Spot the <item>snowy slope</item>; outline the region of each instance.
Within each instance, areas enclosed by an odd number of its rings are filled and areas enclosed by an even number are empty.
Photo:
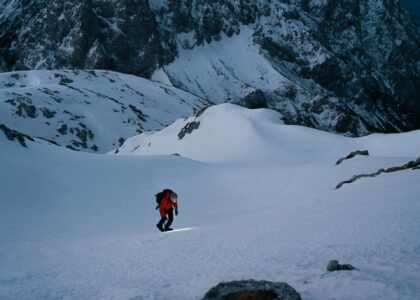
[[[189,115],[207,105],[208,102],[178,89],[138,77],[109,71],[25,71],[25,72],[0,73],[0,123],[10,128],[32,136],[41,137],[76,150],[106,152],[118,146],[121,141],[145,130],[154,130],[159,129],[180,117]]]
[[[170,61],[154,72],[165,72],[174,85],[217,103],[226,102],[240,103],[244,96],[257,89],[262,91],[267,101],[266,106],[282,113],[287,124],[297,124],[352,136],[361,136],[374,132],[399,132],[417,128],[418,118],[418,88],[416,82],[418,75],[419,42],[417,25],[412,22],[405,10],[401,9],[397,1],[348,1],[344,4],[333,1],[293,1],[289,2],[267,1],[197,1],[170,0],[151,2],[153,9],[163,37],[172,37],[172,43],[166,48],[178,54]],[[404,73],[408,76],[404,79],[398,78]]]
[[[131,155],[104,155],[76,152],[50,145],[28,142],[27,149],[0,136],[0,299],[164,299],[187,300],[200,299],[208,289],[219,282],[249,278],[288,282],[306,299],[415,299],[420,293],[420,250],[419,217],[420,170],[408,170],[362,179],[337,190],[333,189],[338,182],[359,173],[401,164],[420,156],[420,131],[391,135],[371,135],[357,140],[301,127],[285,125],[280,122],[278,113],[267,110],[245,110],[232,105],[221,105],[207,109],[196,119],[180,120],[155,134],[144,134],[127,141],[120,150],[120,154],[134,146],[136,141],[151,143],[150,152],[165,153],[160,143],[166,143],[166,154],[176,152],[203,162],[174,155],[142,155],[141,147]],[[159,218],[155,210],[154,193],[165,187],[172,187],[179,195],[180,214],[174,221],[174,228],[191,228],[183,231],[162,234],[154,227]],[[326,273],[326,264],[331,259],[353,264],[359,271]],[[358,156],[335,167],[336,160],[357,149],[368,149],[372,156]],[[177,141],[178,130],[188,121],[201,121],[198,128]],[[224,155],[213,143],[225,143]]]
[[[240,26],[238,34],[230,37],[221,32],[219,40],[192,47],[196,42],[193,32],[178,34],[178,57],[171,63],[155,71],[151,78],[165,84],[169,83],[215,103],[232,102],[244,105],[243,98],[257,90],[262,90],[267,107],[274,109],[283,114],[283,119],[289,124],[299,124],[329,131],[344,133],[348,135],[362,135],[369,132],[365,122],[353,111],[321,86],[310,80],[304,80],[292,72],[289,67],[274,63],[269,57],[266,52],[255,40],[258,33],[253,26]],[[314,50],[310,57],[311,64],[320,63],[330,56],[327,50],[317,45],[318,52]],[[299,49],[302,53],[307,53],[315,47],[311,44]]]
[[[244,26],[241,29],[241,33],[230,38],[223,34],[221,40],[209,44],[205,43],[192,49],[181,47],[195,42],[192,33],[179,36],[180,44],[178,58],[172,63],[162,68],[176,84],[184,87],[195,94],[199,96],[219,103],[241,99],[255,89],[269,90],[280,89],[290,81],[273,68],[272,64],[263,57],[260,52],[260,47],[253,42],[253,31],[250,27]]]
[[[220,104],[208,108],[198,116],[178,120],[169,126],[157,132],[147,132],[128,139],[118,150],[114,151],[118,154],[153,155],[167,155],[176,153],[191,159],[207,162],[223,162],[272,160],[290,163],[331,160],[331,157],[357,150],[367,148],[376,156],[384,156],[415,157],[419,156],[420,142],[420,130],[401,134],[375,134],[360,138],[341,137],[333,134],[301,126],[285,125],[282,121],[282,115],[272,110],[266,109],[251,110],[231,104]],[[180,139],[179,133],[190,124],[199,123],[198,128]],[[406,144],[402,148],[401,144]]]

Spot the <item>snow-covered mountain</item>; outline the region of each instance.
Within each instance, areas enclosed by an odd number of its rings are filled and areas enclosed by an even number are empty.
[[[251,110],[230,104],[222,104],[210,107],[203,111],[197,116],[178,120],[164,129],[154,132],[146,132],[128,139],[117,149],[111,153],[122,155],[166,155],[177,154],[187,158],[204,162],[223,162],[227,163],[265,161],[270,160],[280,162],[284,164],[296,164],[327,161],[332,157],[351,152],[358,149],[367,148],[372,155],[387,157],[396,155],[400,157],[416,157],[420,155],[420,130],[399,134],[374,134],[359,138],[340,137],[334,134],[300,126],[285,125],[280,114],[272,110],[266,109]],[[401,143],[407,144],[401,149]]]
[[[335,189],[337,183],[360,173],[370,173],[382,168],[389,169],[417,159],[420,155],[420,131],[397,134],[377,134],[359,138],[345,137],[303,127],[283,124],[278,113],[264,109],[250,110],[228,104],[209,107],[197,117],[180,120],[155,133],[143,134],[126,141],[117,155],[93,154],[73,151],[38,141],[25,140],[27,149],[0,134],[0,299],[47,299],[198,300],[213,286],[222,281],[250,279],[287,282],[299,292],[303,299],[357,299],[412,300],[420,294],[420,241],[419,228],[420,206],[420,169],[411,168],[364,178]],[[155,193],[168,186],[178,193],[179,214],[172,225],[183,232],[160,233],[155,226],[160,217],[155,208]],[[326,272],[327,262],[333,259],[356,266],[357,271]],[[369,156],[356,156],[337,165],[336,160],[355,150],[369,150]]]
[[[207,101],[176,88],[131,75],[107,71],[78,71],[27,71],[4,73],[0,73],[0,123],[8,128],[33,137],[39,137],[56,143],[62,146],[77,150],[107,152],[117,147],[127,138],[144,131],[159,129],[166,125],[183,116],[188,116],[209,105]]]
[[[24,69],[92,68],[107,69],[156,78],[164,77],[166,82],[213,102],[231,102],[249,104],[244,97],[256,90],[258,94],[258,105],[275,109],[282,114],[286,123],[303,125],[348,135],[362,135],[372,132],[398,132],[420,128],[420,83],[420,40],[418,26],[396,0],[365,1],[307,0],[278,1],[260,0],[197,1],[193,0],[65,1],[9,1],[0,1],[0,69],[6,71]]]
[[[52,299],[197,300],[219,282],[246,279],[288,282],[306,299],[361,299],[410,300],[420,296],[420,201],[420,89],[420,28],[397,0],[85,0],[0,0],[0,81],[0,300]],[[159,218],[154,195],[166,187],[177,191],[179,208],[173,227],[181,230],[163,234],[155,228]],[[327,262],[334,259],[356,266],[354,271],[326,272]]]

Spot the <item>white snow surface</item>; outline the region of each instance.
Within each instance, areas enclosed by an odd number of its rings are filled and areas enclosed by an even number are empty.
[[[179,154],[188,158],[204,162],[260,161],[275,160],[284,163],[296,163],[329,159],[339,154],[366,148],[375,156],[384,156],[415,157],[419,156],[420,143],[419,132],[415,131],[401,134],[374,134],[359,138],[350,138],[301,126],[284,125],[281,114],[273,110],[267,109],[250,110],[233,104],[226,103],[209,107],[199,116],[178,120],[169,126],[157,132],[146,132],[128,139],[116,152],[120,154],[151,155]],[[199,122],[199,128],[181,138],[177,135],[186,125],[193,122]],[[401,144],[406,144],[402,148]]]
[[[179,35],[179,39],[178,56],[175,61],[163,67],[164,70],[169,77],[176,82],[176,86],[182,87],[192,93],[201,97],[212,101],[218,103],[239,99],[245,96],[256,89],[269,90],[277,89],[290,81],[274,69],[272,65],[261,53],[260,47],[253,42],[253,29],[247,26],[242,26],[240,33],[229,38],[225,34],[221,33],[221,40],[203,44],[190,49],[191,37],[189,34]]]
[[[28,149],[9,141],[0,133],[0,299],[200,299],[207,290],[221,281],[249,279],[289,282],[305,299],[416,299],[420,293],[420,184],[420,169],[383,174],[373,178],[364,178],[335,190],[336,183],[356,174],[375,171],[379,168],[400,165],[420,156],[420,131],[398,134],[374,135],[353,139],[302,127],[282,124],[277,113],[267,110],[249,110],[225,104],[208,108],[199,117],[181,120],[158,132],[145,134],[126,141],[119,154],[129,153],[135,141],[151,144],[149,156],[141,152],[142,146],[131,155],[103,155],[71,151],[43,143],[27,142]],[[154,194],[167,186],[179,194],[179,213],[173,224],[174,229],[187,229],[169,233],[159,233],[155,226],[160,217],[155,209]],[[326,269],[328,261],[333,259],[352,264],[360,270],[328,273]],[[353,150],[370,150],[371,156],[358,156],[335,167],[336,160]],[[178,130],[189,121],[200,121],[199,128],[177,141]],[[222,150],[212,143],[222,143],[225,148],[224,157]],[[183,156],[168,155],[176,151]],[[167,147],[166,153],[161,149],[164,143]]]

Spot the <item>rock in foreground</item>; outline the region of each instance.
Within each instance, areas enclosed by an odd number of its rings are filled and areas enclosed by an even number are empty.
[[[327,267],[327,271],[331,272],[345,270],[357,270],[357,268],[356,268],[350,264],[338,264],[340,263],[336,260],[332,260],[328,263]]]
[[[259,281],[251,280],[244,280],[242,281],[235,281],[219,283],[218,285],[212,288],[207,292],[202,300],[273,300],[277,299],[288,300],[301,300],[300,294],[292,287],[286,283],[280,282]]]

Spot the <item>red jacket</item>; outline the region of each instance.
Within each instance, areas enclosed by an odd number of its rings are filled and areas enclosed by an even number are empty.
[[[159,210],[162,218],[166,217],[167,211],[168,211],[173,208],[172,207],[176,209],[178,208],[176,200],[171,200],[170,195],[171,197],[172,192],[168,192],[162,199],[161,204],[160,202]]]

